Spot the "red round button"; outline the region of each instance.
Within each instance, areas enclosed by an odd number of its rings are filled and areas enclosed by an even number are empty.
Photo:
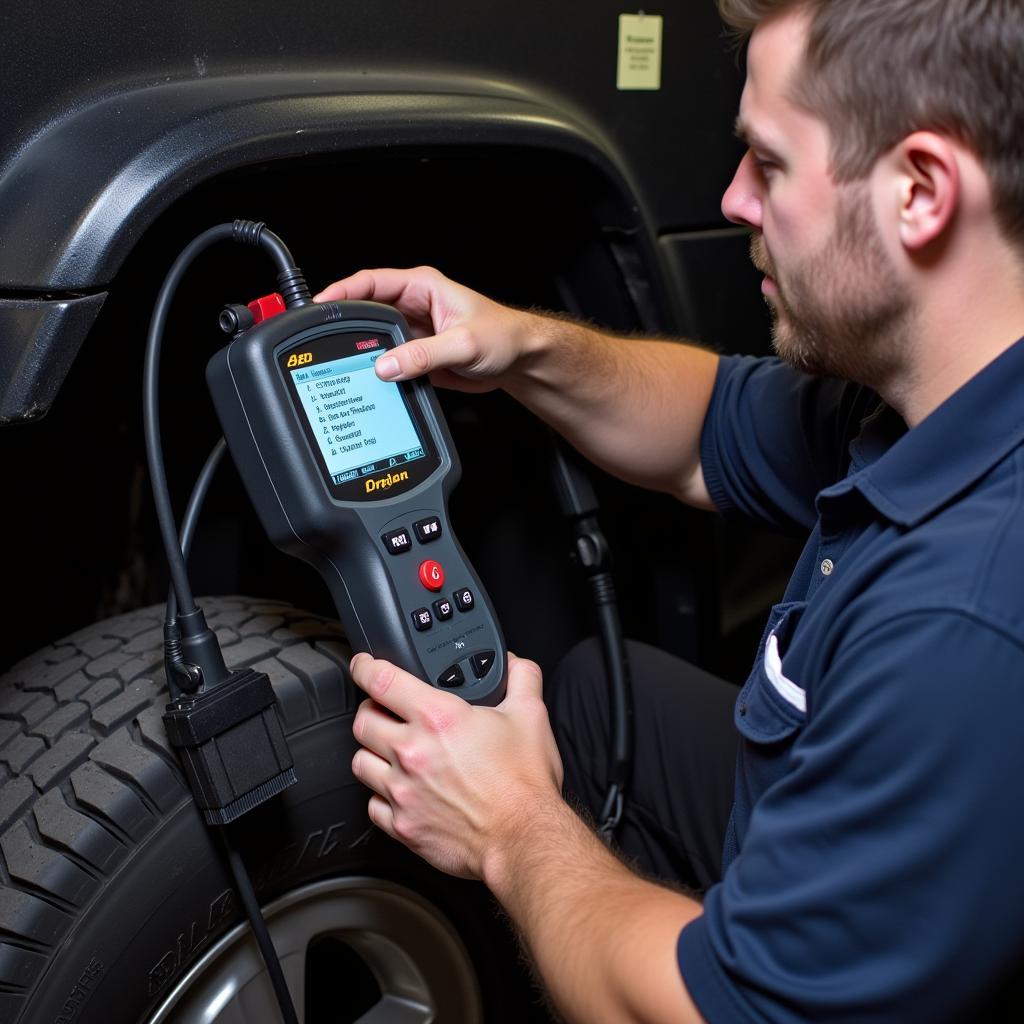
[[[444,585],[445,576],[443,568],[437,561],[431,560],[426,560],[419,565],[419,580],[426,589],[437,592],[441,590]]]

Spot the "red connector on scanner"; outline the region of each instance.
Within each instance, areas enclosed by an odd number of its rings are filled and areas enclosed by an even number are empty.
[[[248,303],[247,307],[253,315],[255,325],[265,320],[284,312],[287,308],[283,297],[277,293],[271,293]]]

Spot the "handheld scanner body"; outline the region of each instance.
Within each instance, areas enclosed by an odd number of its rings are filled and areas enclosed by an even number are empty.
[[[504,697],[507,669],[504,640],[491,602],[450,526],[447,498],[460,478],[460,464],[434,391],[426,379],[397,383],[380,381],[373,368],[377,358],[410,337],[403,315],[388,306],[366,302],[335,302],[309,305],[281,313],[236,336],[208,363],[207,382],[231,453],[250,498],[270,539],[281,549],[310,563],[325,579],[352,647],[388,660],[433,685],[451,690],[473,703],[496,704]]]

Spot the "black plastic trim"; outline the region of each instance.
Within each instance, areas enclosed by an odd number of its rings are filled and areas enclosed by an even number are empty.
[[[628,201],[629,229],[643,219],[640,209],[630,205],[637,194],[622,160],[600,133],[562,100],[481,78],[396,75],[317,74],[313,72],[225,77],[136,88],[95,102],[41,129],[6,161],[0,173],[0,217],[6,239],[0,246],[0,290],[80,290],[109,284],[141,235],[163,210],[198,184],[225,172],[269,161],[405,146],[527,146],[574,155],[600,168]]]
[[[0,299],[0,424],[38,419],[48,411],[83,341],[105,301],[106,292],[85,297],[54,301],[23,299]]]

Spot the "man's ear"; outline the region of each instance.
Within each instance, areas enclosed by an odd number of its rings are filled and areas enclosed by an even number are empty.
[[[900,240],[909,251],[920,251],[937,239],[953,220],[961,200],[961,178],[955,150],[948,140],[935,133],[920,131],[907,136],[894,150],[895,167],[899,185]]]

